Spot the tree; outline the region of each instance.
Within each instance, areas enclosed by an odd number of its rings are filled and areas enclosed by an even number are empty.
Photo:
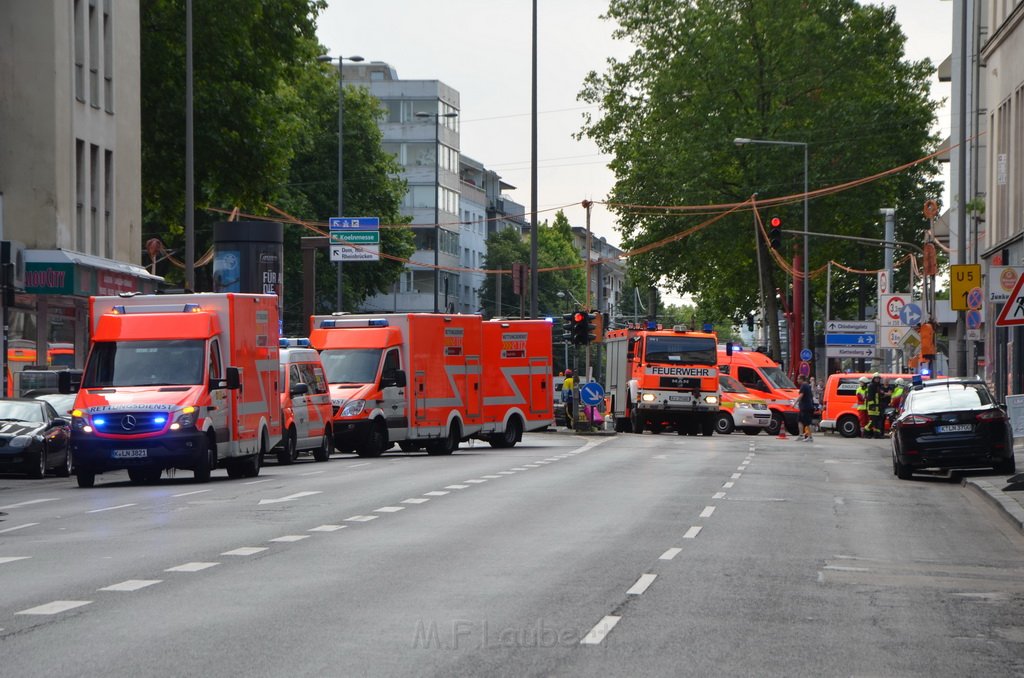
[[[589,73],[579,98],[601,106],[601,117],[586,115],[581,132],[614,158],[610,165],[617,177],[609,200],[622,205],[704,205],[743,202],[756,192],[759,199],[803,193],[804,173],[802,148],[733,145],[736,137],[808,143],[810,190],[873,174],[925,156],[938,140],[930,135],[936,104],[928,99],[931,63],[904,60],[904,39],[891,8],[859,5],[853,0],[612,0],[606,17],[618,22],[617,37],[630,40],[637,48],[625,62],[611,61],[605,74]],[[730,215],[689,236],[634,258],[635,268],[652,284],[664,282],[680,294],[691,293],[699,308],[722,318],[736,318],[762,308],[758,287],[765,287],[767,317],[776,317],[775,288],[785,289],[785,276],[774,266],[747,210]],[[936,167],[926,163],[889,178],[810,202],[809,230],[880,238],[879,207],[898,208],[898,239],[916,241],[923,226],[919,206],[939,190],[929,179]],[[616,208],[625,249],[659,241],[709,219],[678,211]],[[881,267],[882,251],[823,238],[811,242],[810,268],[814,270],[832,258],[858,268]],[[781,216],[785,229],[802,230],[802,198],[762,214]],[[856,304],[856,290],[838,290],[831,303],[839,314]],[[823,308],[824,284],[812,284],[815,302]],[[763,257],[762,285],[757,285],[757,254]],[[783,241],[783,256],[789,260],[794,240]]]
[[[486,241],[486,252],[484,258],[483,268],[489,271],[512,270],[514,264],[528,265],[530,258],[529,248],[518,229],[511,228],[489,234]],[[480,296],[484,315],[491,317],[507,317],[519,315],[520,298],[514,294],[511,274],[488,274],[481,287]]]

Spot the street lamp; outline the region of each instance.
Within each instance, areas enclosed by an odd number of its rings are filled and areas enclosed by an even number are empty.
[[[804,142],[798,142],[754,139],[746,138],[735,138],[733,143],[739,146],[751,144],[760,145],[774,145],[796,147],[803,147],[804,155],[803,246],[802,266],[803,284],[803,321],[804,347],[812,351],[812,356],[814,349],[810,304],[809,265],[808,202],[808,144]],[[791,361],[795,362],[797,356],[791,356]]]
[[[439,297],[440,265],[439,260],[440,238],[439,208],[441,191],[439,174],[440,158],[440,142],[439,137],[440,119],[445,118],[454,118],[459,114],[455,112],[437,113],[431,113],[423,111],[415,112],[415,116],[422,119],[433,118],[435,122],[435,133],[434,190],[435,194],[434,223],[435,238],[434,249],[434,313],[439,313]]]
[[[316,60],[320,62],[338,62],[338,89],[339,95],[338,134],[337,209],[339,219],[344,216],[343,205],[343,129],[344,107],[343,70],[343,60],[357,63],[365,60],[360,56],[341,56],[319,55]],[[340,259],[336,263],[337,277],[336,308],[339,312],[343,310],[343,263]]]

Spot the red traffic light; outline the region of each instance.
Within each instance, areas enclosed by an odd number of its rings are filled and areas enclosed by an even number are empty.
[[[580,311],[576,311],[573,316],[573,323],[582,323],[586,321],[586,314]]]
[[[772,217],[769,222],[771,227],[776,228],[781,227],[782,222],[780,218],[778,217]]]

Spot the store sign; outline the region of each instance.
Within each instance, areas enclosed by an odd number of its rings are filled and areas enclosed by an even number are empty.
[[[125,292],[133,292],[138,290],[138,282],[136,278],[113,271],[100,270],[97,272],[96,291],[97,295],[108,295],[112,296]]]
[[[33,294],[58,294],[71,295],[75,294],[75,265],[70,263],[47,263],[25,262],[25,292]]]

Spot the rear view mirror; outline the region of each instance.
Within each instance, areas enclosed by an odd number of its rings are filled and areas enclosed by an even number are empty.
[[[309,393],[309,385],[303,383],[292,384],[289,390],[289,394],[293,397],[295,396],[304,395]]]
[[[382,374],[381,383],[381,388],[395,387],[404,388],[407,384],[405,371],[398,369],[388,370]]]
[[[225,379],[210,379],[210,390],[224,389],[233,390],[237,390],[241,388],[241,371],[236,367],[227,367],[225,370]]]

